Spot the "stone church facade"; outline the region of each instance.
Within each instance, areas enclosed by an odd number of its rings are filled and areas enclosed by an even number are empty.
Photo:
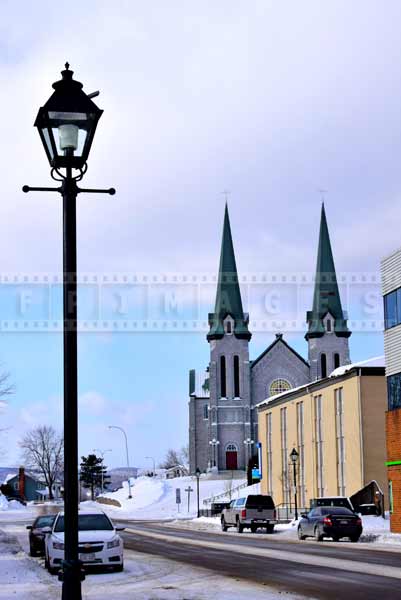
[[[350,363],[348,338],[352,333],[348,330],[346,317],[341,305],[324,206],[322,206],[317,263],[312,309],[306,316],[308,328],[305,337],[308,344],[308,361],[299,355],[284,339],[282,334],[277,334],[273,342],[252,362],[249,357],[249,344],[251,333],[248,328],[249,317],[243,310],[230,225],[228,210],[226,205],[225,212],[219,271],[214,312],[209,314],[209,331],[206,337],[210,347],[210,361],[205,373],[198,374],[192,369],[189,375],[189,453],[191,474],[198,468],[203,471],[215,466],[219,471],[245,469],[249,460],[256,452],[256,443],[258,439],[257,423],[258,419],[256,405],[268,397],[328,376],[335,368]]]

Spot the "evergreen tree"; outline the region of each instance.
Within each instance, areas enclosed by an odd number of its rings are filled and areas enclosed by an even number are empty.
[[[98,457],[94,454],[89,454],[87,457],[83,456],[81,457],[80,472],[80,480],[85,488],[90,488],[91,492],[91,499],[94,500],[95,496],[95,489],[98,488],[106,489],[110,482],[110,477],[107,473],[107,468],[103,463],[103,458]]]

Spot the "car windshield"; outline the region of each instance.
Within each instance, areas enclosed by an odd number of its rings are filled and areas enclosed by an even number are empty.
[[[350,515],[354,516],[353,512],[347,508],[343,507],[338,507],[332,506],[334,507],[322,507],[321,510],[322,515],[346,515],[350,516]]]
[[[316,506],[331,506],[344,507],[349,508],[350,504],[347,498],[324,498],[322,499],[318,499],[316,504],[318,505]]]
[[[274,509],[275,505],[271,496],[261,495],[251,495],[247,497],[246,508],[250,508]]]
[[[55,515],[45,515],[47,516],[42,516],[36,519],[33,526],[35,528],[39,528],[50,527],[52,526],[55,519]]]
[[[105,530],[109,531],[113,530],[113,526],[107,516],[103,514],[80,514],[78,518],[78,525],[79,531],[89,531],[93,530],[100,531]],[[60,516],[57,521],[54,530],[56,532],[64,532],[64,516]]]

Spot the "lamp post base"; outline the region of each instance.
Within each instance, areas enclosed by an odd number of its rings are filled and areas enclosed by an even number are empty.
[[[84,571],[80,560],[72,560],[70,561],[66,560],[62,562],[63,570],[58,577],[62,582],[62,600],[82,600],[81,583],[85,578]]]

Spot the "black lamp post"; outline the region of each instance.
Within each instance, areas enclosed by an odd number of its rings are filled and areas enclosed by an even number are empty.
[[[73,72],[68,69],[70,64],[66,63],[61,80],[53,84],[54,92],[44,106],[40,108],[34,124],[38,129],[51,169],[51,177],[60,183],[60,187],[36,187],[24,186],[22,191],[47,191],[60,193],[63,198],[63,310],[64,332],[64,466],[65,557],[59,577],[62,581],[62,600],[81,600],[81,581],[84,577],[78,555],[78,425],[77,402],[77,293],[76,210],[76,199],[79,192],[116,194],[114,189],[83,189],[78,187],[77,182],[81,180],[87,169],[86,163],[92,143],[98,121],[103,111],[94,104],[91,98],[98,95],[98,91],[88,95],[83,92],[81,83],[72,79]],[[73,169],[78,170],[77,174],[73,175]],[[65,169],[64,173],[59,169]]]
[[[199,519],[200,515],[200,507],[199,488],[199,481],[201,473],[199,466],[197,469],[196,467],[195,475],[197,479],[197,516]]]
[[[290,454],[290,458],[292,462],[293,466],[293,470],[294,490],[294,494],[295,516],[296,521],[298,518],[297,494],[297,483],[296,470],[296,466],[299,456],[299,454],[295,448],[294,447],[292,451]]]

